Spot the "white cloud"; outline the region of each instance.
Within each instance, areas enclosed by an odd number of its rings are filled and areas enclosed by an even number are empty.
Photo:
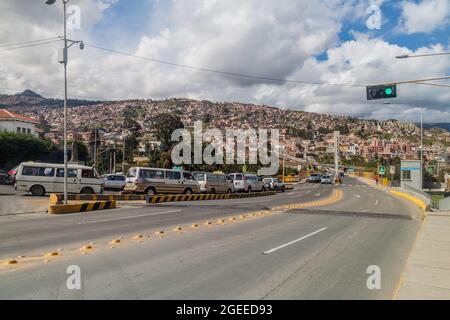
[[[408,34],[419,33],[429,33],[437,29],[442,29],[448,26],[450,14],[450,0],[423,0],[419,3],[408,1],[402,1],[401,5],[402,11],[399,28],[403,32]]]
[[[143,37],[136,49],[129,47],[117,49],[141,56],[239,73],[323,82],[367,84],[448,74],[450,62],[446,56],[432,61],[424,59],[395,60],[396,55],[414,53],[405,48],[380,40],[358,35],[355,40],[340,43],[339,34],[344,22],[364,17],[367,1],[315,0],[290,1],[250,0],[242,1],[185,0],[173,2],[168,13],[166,27],[157,34],[149,34]],[[409,85],[400,87],[399,105],[391,106],[366,103],[364,88],[352,88],[308,86],[232,77],[169,66],[100,51],[88,46],[84,52],[71,48],[69,70],[69,96],[83,98],[109,98],[113,99],[183,97],[221,101],[234,101],[251,102],[312,111],[354,115],[364,117],[410,119],[414,113],[409,111],[417,105],[430,109],[427,120],[450,121],[448,89]],[[1,53],[0,74],[0,94],[6,88],[30,88],[50,97],[63,95],[62,68],[57,62],[55,48],[43,48]],[[11,13],[5,21],[0,21],[0,43],[4,43],[53,36],[61,24],[60,11],[37,5],[34,11],[40,15],[30,16],[24,5],[25,0],[1,2],[0,10]],[[83,12],[88,12],[90,17],[84,17],[82,30],[71,33],[70,37],[90,42],[90,32],[101,19],[108,4],[106,1],[80,0]],[[418,49],[415,53],[442,52],[449,49],[439,45]],[[320,62],[311,56],[324,52],[328,52],[328,59]],[[17,28],[11,22],[19,17],[22,21]]]

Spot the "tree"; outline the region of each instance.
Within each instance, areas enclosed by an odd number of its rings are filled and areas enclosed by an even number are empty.
[[[176,142],[175,143],[171,141],[172,134],[175,130],[184,128],[184,124],[182,123],[180,118],[178,115],[167,113],[156,116],[153,122],[156,137],[161,143],[161,150],[166,152],[170,150]]]

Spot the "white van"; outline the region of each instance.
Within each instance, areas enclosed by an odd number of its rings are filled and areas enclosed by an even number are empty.
[[[200,193],[200,188],[192,173],[182,170],[175,170],[156,168],[146,168],[137,167],[129,169],[127,176],[127,183],[124,189],[125,193],[156,195],[157,194],[189,194]]]
[[[42,196],[48,193],[60,193],[64,192],[64,164],[52,164],[28,162],[20,165],[17,171],[15,189],[18,191],[30,192],[33,196]],[[93,167],[69,164],[68,167],[68,193],[75,194],[91,194],[102,193],[104,182]]]

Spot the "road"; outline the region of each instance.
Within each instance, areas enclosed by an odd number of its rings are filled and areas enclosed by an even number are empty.
[[[27,256],[14,266],[2,264],[0,268],[0,299],[295,299],[391,299],[396,292],[399,279],[421,223],[421,212],[412,204],[350,178],[344,178],[343,186],[299,185],[291,192],[262,198],[153,205],[133,204],[109,211],[61,216],[40,216],[0,217],[0,259],[6,260],[20,256]],[[66,286],[66,268],[74,264],[81,268],[82,290],[68,290]],[[381,269],[381,290],[367,289],[367,268],[374,265]],[[316,206],[303,209],[279,209],[284,205],[318,202]],[[336,203],[323,205],[334,193],[336,188],[343,191],[343,199]],[[61,256],[47,257],[43,255],[60,249]],[[94,250],[82,251],[78,249],[90,243]],[[145,235],[143,239],[132,239],[136,235]],[[110,244],[113,239],[121,239],[120,243]],[[173,231],[178,227],[183,227],[181,232]],[[164,234],[154,234],[163,230]]]

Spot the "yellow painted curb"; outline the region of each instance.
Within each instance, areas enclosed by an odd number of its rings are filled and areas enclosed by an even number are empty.
[[[390,190],[390,193],[396,196],[400,197],[409,201],[413,203],[423,210],[426,211],[427,209],[427,205],[424,201],[405,193],[395,190]]]

